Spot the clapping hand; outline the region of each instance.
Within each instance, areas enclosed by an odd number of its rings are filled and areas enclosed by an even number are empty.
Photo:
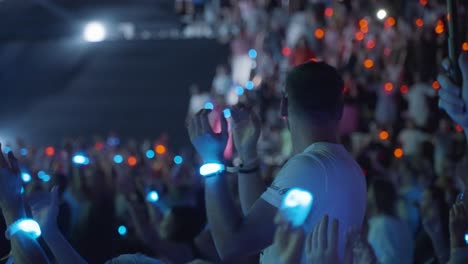
[[[306,244],[306,248],[307,264],[334,264],[339,263],[338,258],[338,237],[339,223],[337,219],[333,219],[330,227],[329,224],[329,218],[326,214],[321,220],[315,227],[313,231],[308,235]]]
[[[275,234],[274,243],[279,253],[280,263],[285,264],[293,264],[300,263],[303,253],[305,241],[305,235],[303,227],[294,228],[290,225],[292,224],[284,218],[281,212],[278,212],[275,219],[275,223],[277,224],[277,229]]]
[[[58,186],[54,186],[50,193],[44,193],[36,196],[29,200],[29,204],[31,208],[31,212],[34,219],[38,222],[41,227],[43,231],[44,235],[54,231],[58,231],[57,219],[59,211],[59,207]]]
[[[252,161],[256,160],[257,156],[257,143],[260,135],[261,129],[261,124],[259,119],[257,115],[253,112],[251,108],[246,107],[238,105],[232,108],[231,111],[231,116],[230,120],[233,138],[236,149],[240,157],[244,164]]]
[[[20,176],[20,171],[18,161],[11,151],[8,154],[8,161],[4,156],[3,151],[0,143],[0,207],[5,210],[12,209],[18,206],[18,203],[21,202],[21,190],[22,186]]]
[[[345,255],[345,262],[343,263],[350,264],[373,264],[377,263],[377,259],[373,250],[371,246],[367,240],[358,229],[350,229],[347,234],[347,239]]]

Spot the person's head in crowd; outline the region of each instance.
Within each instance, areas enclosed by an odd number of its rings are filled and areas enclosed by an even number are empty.
[[[142,254],[124,254],[117,257],[107,261],[106,262],[105,264],[162,264],[165,263],[161,261],[156,259],[151,258]]]
[[[375,179],[371,184],[368,193],[368,204],[370,211],[373,215],[384,215],[394,217],[396,216],[396,209],[397,193],[395,187],[393,183],[387,180],[381,179]]]
[[[164,217],[161,223],[159,228],[159,232],[162,238],[165,239],[178,242],[191,242],[202,229],[205,222],[205,212],[199,208],[195,208],[183,206],[178,206],[172,208]]]
[[[344,84],[342,79],[335,68],[323,62],[309,61],[292,69],[287,75],[286,80],[285,94],[283,94],[281,112],[283,118],[286,118],[291,132],[293,136],[293,143],[299,139],[294,140],[296,135],[306,137],[310,136],[320,140],[332,140],[337,137],[337,129],[342,116],[344,100],[343,91]]]

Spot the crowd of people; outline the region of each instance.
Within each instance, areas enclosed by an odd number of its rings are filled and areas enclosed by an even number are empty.
[[[468,161],[465,155],[468,120],[465,112],[468,68],[467,55],[459,60],[465,79],[462,88],[454,86],[446,76],[437,74],[444,71],[448,28],[445,1],[428,0],[391,2],[358,0],[344,1],[282,1],[266,0],[214,1],[176,1],[176,8],[186,23],[186,32],[208,32],[231,47],[229,65],[218,65],[211,87],[190,86],[191,98],[186,121],[195,152],[189,147],[175,154],[168,135],[140,142],[121,139],[116,135],[91,140],[66,139],[62,146],[32,146],[24,142],[3,142],[0,158],[0,205],[5,222],[1,222],[0,230],[5,230],[26,215],[38,222],[43,234],[35,241],[18,233],[9,240],[0,238],[0,253],[16,263],[47,263],[52,258],[58,263],[159,263],[208,263],[224,261],[228,263],[421,263],[465,263],[468,222],[463,192],[468,181],[465,171]],[[277,211],[286,190],[293,187],[307,188],[314,196],[311,217],[303,227],[294,227]],[[221,162],[231,169],[226,177],[204,177],[199,170],[202,164]],[[321,165],[311,166],[310,155]],[[466,52],[468,45],[465,41],[460,48]],[[461,6],[460,15],[468,12]],[[325,183],[319,175],[327,175]]]

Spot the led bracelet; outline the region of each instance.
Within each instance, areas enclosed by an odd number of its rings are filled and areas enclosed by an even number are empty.
[[[20,232],[21,232],[25,234],[31,238],[34,239],[38,238],[41,234],[41,229],[39,225],[35,220],[27,218],[23,218],[16,221],[8,227],[8,228],[5,233],[5,237],[9,240],[15,235]]]

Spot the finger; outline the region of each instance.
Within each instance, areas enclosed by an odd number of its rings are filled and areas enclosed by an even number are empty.
[[[292,255],[298,255],[303,251],[305,239],[305,235],[303,229],[301,228],[297,228],[291,231],[291,241],[289,241],[289,251],[292,252]]]
[[[460,92],[460,88],[452,82],[452,80],[446,75],[441,75],[438,75],[437,80],[440,84],[441,88],[441,90],[447,91],[446,92],[451,94],[454,96],[459,97],[461,93]]]
[[[283,249],[285,245],[286,243],[287,245],[286,237],[285,226],[283,225],[279,225],[275,233],[275,237],[274,239],[275,243],[279,249]]]
[[[463,81],[466,82],[468,81],[468,52],[464,52],[459,56],[459,60],[458,61],[460,69],[461,69]]]
[[[439,103],[439,107],[447,112],[447,114],[452,115],[460,115],[464,113],[464,108],[457,105],[451,104],[451,103],[444,100],[445,99],[440,98]]]
[[[13,152],[10,151],[8,154],[8,156],[9,162],[13,172],[15,175],[19,175],[20,174],[20,170],[19,163],[15,156],[14,156]]]
[[[313,228],[315,229],[310,232],[309,232],[306,239],[306,243],[305,247],[306,253],[309,253],[313,251],[313,242],[315,230],[317,228]]]
[[[2,146],[0,142],[0,168],[9,168],[8,162],[6,160],[4,156]]]
[[[197,130],[196,125],[196,117],[192,117],[188,122],[188,130],[191,141],[196,137]]]
[[[319,248],[321,249],[325,249],[327,248],[327,244],[328,226],[328,215],[325,215],[322,219],[319,229]]]
[[[211,110],[207,109],[203,109],[199,117],[200,119],[201,129],[203,133],[213,133],[213,131],[211,128],[211,126],[209,120],[209,115],[211,112]]]
[[[228,125],[228,121],[223,115],[221,118],[221,130],[220,135],[223,139],[227,139],[229,136]]]
[[[312,247],[311,251],[318,250],[319,248],[319,232],[320,222],[318,222],[315,226],[314,228],[312,242]]]
[[[331,227],[331,230],[328,242],[328,248],[332,250],[333,253],[336,249],[337,251],[338,237],[339,223],[337,219],[333,219]]]
[[[463,108],[464,106],[464,102],[462,98],[458,96],[456,96],[450,93],[448,90],[444,89],[440,89],[439,92],[439,98],[449,103],[458,107]]]

